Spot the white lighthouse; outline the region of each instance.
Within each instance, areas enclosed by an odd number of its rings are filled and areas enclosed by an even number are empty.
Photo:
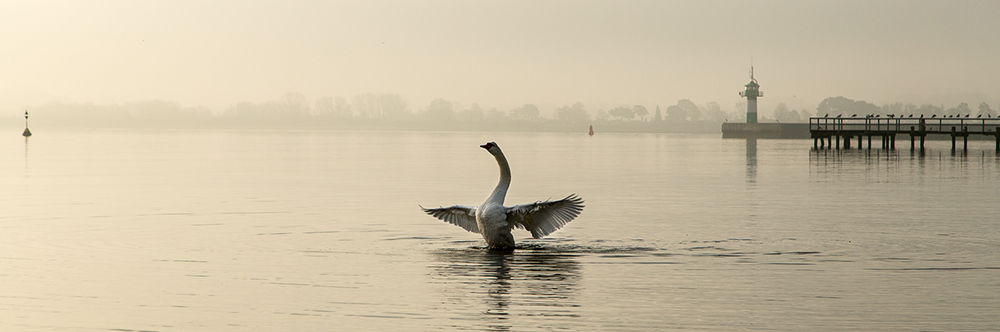
[[[757,97],[762,97],[763,93],[759,89],[759,85],[753,75],[753,68],[751,65],[750,74],[751,82],[745,85],[745,90],[740,92],[740,97],[747,97],[747,108],[746,123],[757,123]]]

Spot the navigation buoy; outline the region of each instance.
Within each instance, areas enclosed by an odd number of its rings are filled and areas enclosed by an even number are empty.
[[[29,112],[25,111],[25,129],[22,134],[24,137],[28,137],[32,135],[28,127],[28,113]]]
[[[593,136],[594,134],[593,126],[591,125],[590,124],[589,132],[589,136]]]

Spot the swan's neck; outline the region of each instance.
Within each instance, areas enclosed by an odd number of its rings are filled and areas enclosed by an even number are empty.
[[[489,197],[488,201],[495,202],[502,205],[511,181],[511,174],[509,166],[505,157],[501,152],[495,156],[500,169],[500,178],[496,187]]]

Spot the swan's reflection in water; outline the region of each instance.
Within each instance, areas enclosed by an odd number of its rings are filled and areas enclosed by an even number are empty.
[[[518,245],[518,250],[511,252],[496,252],[478,248],[446,249],[435,251],[431,265],[434,282],[442,286],[442,304],[455,323],[452,327],[460,327],[493,331],[562,329],[576,324],[570,322],[577,319],[579,305],[575,299],[578,288],[580,264],[576,260],[578,254],[540,247]]]

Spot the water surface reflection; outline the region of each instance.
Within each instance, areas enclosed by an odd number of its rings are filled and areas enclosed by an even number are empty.
[[[753,138],[746,138],[746,172],[747,182],[754,183],[756,182],[757,168],[757,139]]]
[[[492,331],[561,329],[573,324],[567,321],[580,317],[579,304],[576,298],[579,290],[580,264],[577,260],[577,254],[539,247],[525,247],[513,252],[498,252],[477,248],[445,249],[433,251],[431,265],[433,282],[443,286],[441,303],[453,322],[452,327],[458,327]]]

